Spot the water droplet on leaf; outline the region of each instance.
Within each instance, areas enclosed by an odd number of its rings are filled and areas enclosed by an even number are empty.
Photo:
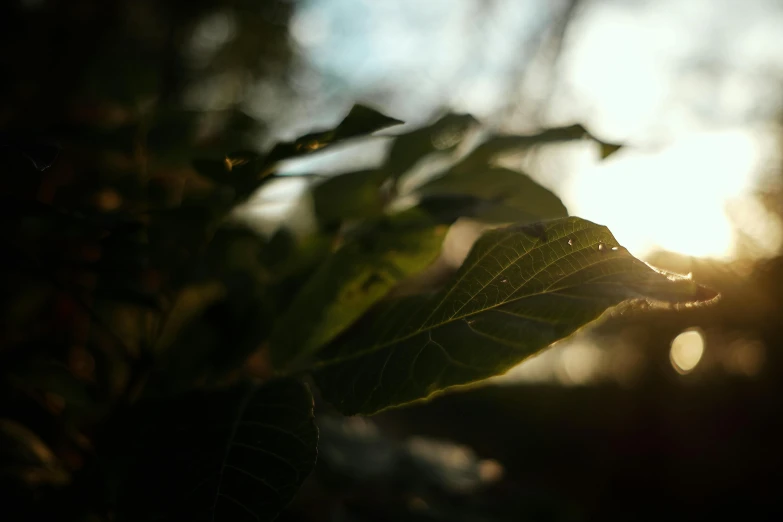
[[[599,243],[598,246],[598,251],[601,252],[606,252],[607,250],[607,248],[605,244],[603,243]]]

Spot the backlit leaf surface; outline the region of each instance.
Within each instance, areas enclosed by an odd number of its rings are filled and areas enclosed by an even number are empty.
[[[657,271],[635,258],[619,245],[607,228],[579,218],[570,217],[542,223],[493,230],[483,235],[475,245],[450,286],[437,294],[412,296],[382,303],[371,314],[324,350],[316,378],[325,398],[346,414],[369,414],[427,397],[445,388],[472,383],[501,373],[601,316],[606,310],[629,300],[643,299],[674,303],[692,303],[714,299],[715,293],[686,278],[670,276]]]

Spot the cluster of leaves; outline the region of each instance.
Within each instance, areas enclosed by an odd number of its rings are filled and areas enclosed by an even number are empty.
[[[545,143],[591,138],[581,126],[549,130],[533,136],[493,136],[409,194],[398,194],[401,180],[417,162],[434,153],[454,152],[477,122],[467,115],[447,115],[430,126],[394,137],[385,162],[378,169],[334,175],[310,186],[319,229],[307,237],[295,237],[284,228],[267,239],[232,221],[232,211],[277,174],[280,163],[401,123],[366,107],[356,105],[338,126],[274,146],[267,154],[191,149],[191,166],[165,155],[168,132],[154,134],[165,115],[55,147],[7,136],[1,152],[10,181],[3,187],[5,320],[0,351],[3,385],[1,484],[33,515],[75,519],[272,520],[288,504],[315,464],[317,439],[311,391],[302,380],[312,377],[323,397],[344,415],[371,414],[498,375],[630,299],[692,304],[714,296],[689,279],[661,273],[631,256],[604,227],[569,215],[557,197],[525,174],[496,166],[497,156]],[[457,272],[436,288],[401,294],[393,291],[437,260],[449,225],[462,215],[493,223],[514,222],[483,234]],[[130,141],[123,152],[107,146],[123,137]]]

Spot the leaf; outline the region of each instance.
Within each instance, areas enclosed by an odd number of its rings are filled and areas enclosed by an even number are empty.
[[[236,151],[219,158],[199,158],[192,160],[193,167],[198,173],[207,178],[222,185],[231,187],[237,200],[243,200],[250,196],[272,173],[263,157],[251,151]]]
[[[422,185],[417,192],[422,195],[430,197],[440,195],[468,195],[486,200],[492,204],[476,209],[472,217],[494,222],[531,222],[566,217],[568,212],[560,199],[553,193],[533,180],[525,174],[505,168],[484,166],[473,170],[458,168],[452,169],[439,177]]]
[[[606,310],[629,300],[644,299],[675,303],[694,303],[712,299],[716,294],[686,278],[668,277],[636,259],[618,244],[607,228],[572,217],[532,225],[507,227],[487,232],[476,243],[450,286],[438,293],[408,297],[380,303],[376,310],[321,352],[315,376],[325,398],[346,414],[372,414],[387,408],[426,398],[441,390],[478,381],[501,373],[601,316]]]
[[[455,168],[468,170],[488,164],[498,157],[504,154],[523,151],[532,147],[545,144],[556,143],[585,139],[590,139],[599,145],[601,158],[605,159],[619,150],[623,145],[604,142],[592,134],[580,124],[570,126],[547,129],[539,133],[531,135],[502,135],[492,136],[476,148]]]
[[[269,153],[266,159],[266,165],[271,167],[281,160],[299,156],[320,150],[329,145],[348,139],[366,135],[404,122],[389,117],[371,108],[356,104],[342,122],[332,130],[314,132],[301,137],[293,142],[289,142],[277,144]]]
[[[429,154],[438,151],[447,151],[452,150],[461,143],[472,128],[477,126],[478,122],[473,116],[466,114],[447,114],[431,125],[397,136],[388,153],[383,169],[391,176],[396,179],[406,173],[420,160]]]
[[[33,166],[37,171],[42,172],[48,169],[53,165],[59,154],[60,150],[57,146],[37,138],[26,136],[13,135],[5,132],[0,132],[0,149],[5,149],[23,158]]]
[[[580,124],[570,126],[547,129],[534,135],[504,135],[492,136],[477,147],[467,156],[463,160],[456,168],[470,169],[487,165],[502,154],[520,151],[537,145],[562,142],[583,139],[590,136],[587,130]]]
[[[447,224],[451,224],[461,217],[476,217],[492,210],[498,203],[494,201],[481,199],[470,195],[448,194],[434,194],[422,196],[416,205],[417,209],[425,213],[439,223]]]
[[[101,284],[94,290],[93,295],[96,299],[119,302],[153,310],[160,310],[161,306],[160,297],[156,294],[150,293],[142,289],[135,287],[130,281],[113,281],[108,284]]]
[[[203,313],[211,305],[225,297],[226,290],[224,286],[216,282],[209,282],[184,288],[178,293],[165,322],[157,339],[155,352],[164,352],[171,346],[186,327]]]
[[[18,388],[30,392],[41,392],[52,393],[62,398],[67,406],[88,412],[96,403],[89,391],[86,383],[77,379],[65,365],[55,360],[41,360],[37,359],[24,362],[12,368],[7,376],[9,382]]]
[[[606,159],[617,152],[622,148],[622,145],[602,142],[599,142],[600,150],[600,156],[602,160]]]
[[[198,266],[194,261],[197,255],[203,252],[208,245],[209,240],[219,226],[222,216],[220,210],[211,207],[206,204],[190,203],[188,205],[166,209],[151,214],[152,219],[148,231],[149,250],[153,266],[166,268],[172,280],[182,284],[187,278],[188,273]]]
[[[110,451],[114,459],[108,469],[117,470],[127,466],[124,476],[114,484],[119,519],[162,518],[166,520],[213,521],[255,520],[272,521],[288,505],[315,464],[318,433],[313,416],[313,399],[307,387],[298,381],[286,380],[260,386],[244,385],[212,393],[193,393],[178,399],[165,401],[155,400],[140,404],[125,423],[114,428],[119,437]]]
[[[359,104],[355,104],[342,122],[335,128],[332,140],[337,141],[369,134],[392,126],[398,125],[404,123],[400,120],[389,117],[369,107]]]
[[[430,265],[439,255],[446,230],[431,223],[413,211],[397,215],[365,232],[361,237],[346,244],[326,260],[300,291],[272,334],[270,341],[273,361],[276,367],[282,367],[316,351],[349,326],[376,302],[389,292],[398,282]]]
[[[70,475],[50,449],[35,433],[17,422],[9,419],[0,419],[0,485],[6,493],[11,493],[6,489],[11,485],[24,485],[31,487],[46,485],[58,486],[70,483]]]
[[[331,177],[324,181],[315,185],[312,190],[315,212],[319,222],[325,225],[339,224],[342,220],[353,219],[359,219],[379,216],[383,212],[384,200],[381,190],[381,186],[387,175],[381,170],[366,170],[347,173]]]

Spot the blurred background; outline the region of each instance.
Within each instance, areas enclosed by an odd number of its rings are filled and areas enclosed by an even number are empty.
[[[783,338],[783,176],[783,4],[778,0],[294,0],[91,1],[9,0],[0,19],[2,69],[13,72],[0,85],[0,121],[4,128],[58,131],[84,121],[110,129],[143,117],[151,99],[171,100],[192,138],[210,147],[225,139],[240,148],[263,151],[315,129],[335,126],[357,101],[407,122],[372,138],[338,145],[321,154],[285,163],[279,175],[237,211],[237,217],[268,237],[283,227],[302,237],[318,226],[309,189],[313,178],[379,166],[397,134],[428,125],[447,112],[472,114],[480,123],[455,151],[414,164],[406,179],[427,179],[488,133],[527,133],[579,123],[601,140],[623,146],[604,161],[593,145],[579,141],[549,145],[502,159],[505,167],[522,170],[560,197],[570,213],[608,226],[630,253],[656,266],[688,275],[722,293],[717,306],[617,313],[485,385],[368,418],[344,418],[317,404],[322,438],[318,468],[282,520],[323,521],[427,520],[569,520],[683,518],[778,508],[783,476],[783,360],[780,349]],[[475,223],[457,223],[448,237],[446,250],[457,262],[476,237]],[[113,205],[111,193],[100,204]]]

